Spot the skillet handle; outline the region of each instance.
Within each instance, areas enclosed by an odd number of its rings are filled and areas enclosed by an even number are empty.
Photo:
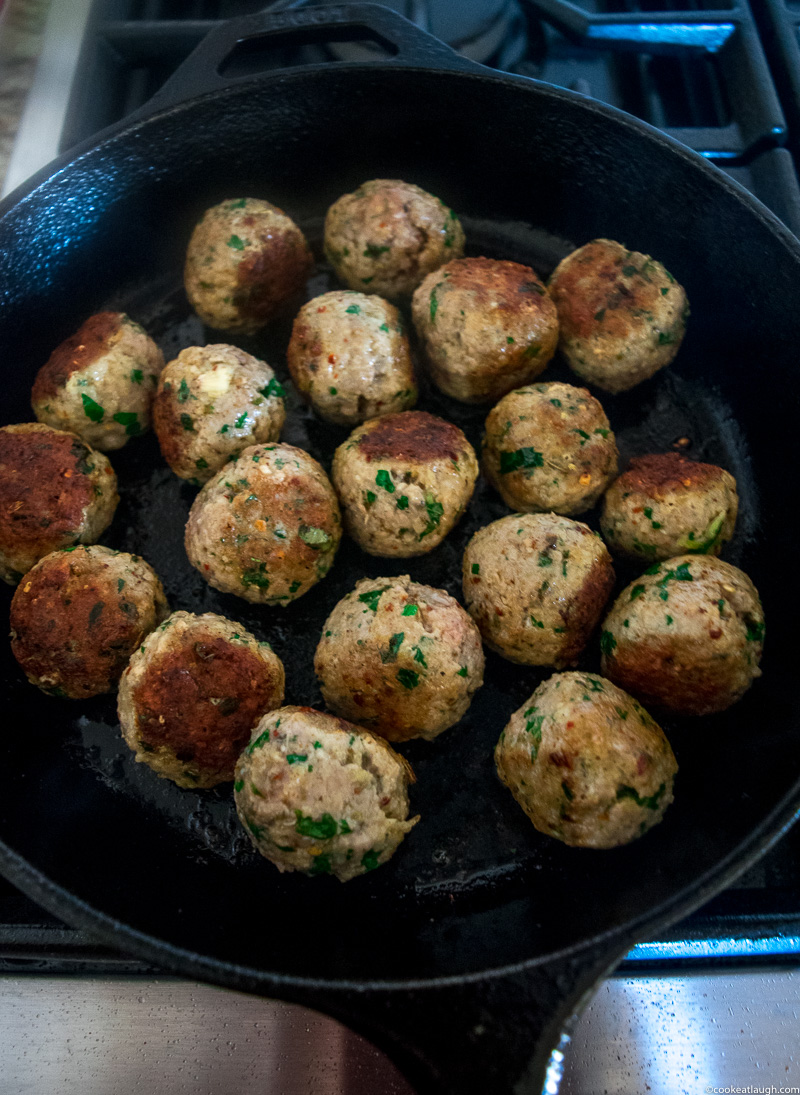
[[[442,42],[397,13],[377,4],[352,3],[306,9],[294,8],[272,12],[268,10],[249,16],[224,22],[209,33],[155,95],[126,120],[139,120],[198,95],[214,92],[255,77],[251,76],[224,76],[224,66],[235,50],[247,43],[252,46],[291,35],[292,43],[298,45],[324,41],[327,33],[331,41],[366,40],[379,43],[390,54],[375,62],[394,66],[451,69],[459,71],[482,72],[484,67],[462,57]],[[271,75],[287,68],[269,69]],[[319,64],[304,67],[323,67]]]
[[[598,986],[626,954],[628,947],[620,952],[594,951],[576,958],[562,957],[512,973],[403,991],[354,991],[325,995],[315,991],[312,999],[297,1001],[332,1015],[385,1051],[420,1095],[547,1095],[557,1092],[571,1026]]]

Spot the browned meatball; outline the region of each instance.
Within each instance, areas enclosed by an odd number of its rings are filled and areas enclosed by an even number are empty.
[[[612,848],[632,841],[660,821],[673,798],[672,788],[677,766],[671,747],[660,727],[631,696],[596,674],[572,672],[556,674],[543,683],[513,715],[501,735],[495,752],[498,774],[538,830],[569,845],[596,848]]]
[[[410,411],[374,419],[357,428],[335,452],[331,476],[343,507],[347,530],[363,550],[375,555],[405,557],[424,554],[438,545],[457,522],[470,500],[478,473],[478,464],[474,451],[462,431],[452,424],[426,412]]]
[[[571,368],[583,379],[613,393],[624,391],[647,379],[674,359],[683,339],[689,310],[684,290],[661,264],[648,255],[631,251],[613,240],[597,239],[580,248],[563,259],[550,278],[549,289],[557,308],[560,327],[559,347]]]
[[[186,292],[190,303],[204,323],[213,328],[252,334],[266,325],[302,290],[313,265],[312,255],[302,231],[282,210],[262,199],[240,198],[222,202],[208,210],[195,228],[188,246],[184,275]]]
[[[326,255],[339,278],[352,289],[381,295],[393,299],[409,296],[427,273],[463,254],[464,234],[457,216],[437,198],[415,185],[395,179],[375,179],[364,183],[355,192],[343,195],[329,209],[326,217],[324,243]]]
[[[13,585],[40,559],[52,551],[79,543],[93,543],[110,523],[119,500],[116,477],[107,458],[93,450],[76,436],[38,423],[26,423],[0,428],[0,578]]]
[[[32,684],[53,695],[81,699],[114,690],[131,655],[147,635],[166,617],[169,611],[162,585],[152,568],[139,557],[100,546],[77,546],[48,554],[26,574],[15,592],[11,607],[12,651]]]
[[[562,383],[542,383],[515,390],[503,398],[487,416],[482,462],[486,476],[510,508],[524,512],[553,512],[566,515],[579,514],[594,505],[616,472],[618,455],[615,438],[602,406],[587,390]]]
[[[414,293],[412,309],[413,320],[433,381],[444,393],[467,403],[491,402],[540,375],[555,351],[558,339],[557,311],[544,285],[531,268],[514,262],[480,258],[467,258],[451,262],[428,276]]]
[[[650,705],[658,704],[682,714],[701,715],[724,710],[740,699],[758,676],[764,636],[764,616],[757,591],[746,574],[730,564],[711,556],[680,555],[654,566],[620,593],[604,622],[601,640],[603,674]]]
[[[466,607],[477,624],[485,644],[509,660],[521,664],[563,667],[574,663],[585,646],[613,588],[614,572],[608,552],[599,536],[585,524],[554,514],[514,514],[487,525],[474,534],[465,551],[461,570]]]
[[[56,428],[73,431],[98,450],[109,451],[117,449],[149,428],[155,386],[164,364],[163,353],[141,326],[123,313],[104,312],[91,316],[75,334],[59,345],[37,375],[32,392],[32,406],[38,420]]]
[[[187,788],[207,788],[233,778],[235,764],[252,731],[264,714],[282,704],[284,689],[284,667],[267,642],[259,641],[239,624],[209,612],[199,616],[181,611],[172,614],[135,652],[120,682],[119,715],[124,738],[139,760],[153,769],[157,774]]]
[[[600,528],[614,554],[636,559],[661,560],[685,553],[719,555],[723,544],[732,537],[738,509],[738,498],[735,479],[730,473],[715,465],[691,461],[676,453],[663,453],[635,457],[628,468],[605,493]]]

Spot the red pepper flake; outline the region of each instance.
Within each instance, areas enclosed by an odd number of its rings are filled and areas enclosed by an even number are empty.
[[[336,364],[336,357],[333,353],[328,356],[328,362],[332,364]]]

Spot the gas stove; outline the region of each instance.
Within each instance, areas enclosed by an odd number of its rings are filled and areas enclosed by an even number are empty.
[[[800,6],[793,0],[766,0],[751,8],[742,0],[712,0],[706,8],[689,0],[675,5],[653,0],[592,0],[579,6],[560,0],[395,0],[389,5],[473,60],[516,74],[541,79],[611,103],[672,134],[744,185],[800,236]],[[800,830],[797,826],[730,888],[665,934],[635,947],[589,1008],[576,1028],[561,1090],[569,1094],[696,1091],[731,1086],[800,1084],[800,1070],[786,1016],[800,1001]],[[410,1090],[384,1057],[335,1023],[300,1009],[174,981],[62,924],[0,880],[0,1028],[0,1070],[9,1091],[45,1089],[58,1076],[70,1094],[83,1088],[77,1071],[71,1087],[68,1049],[41,1065],[47,1038],[20,1032],[21,1016],[45,1012],[60,1024],[79,1001],[88,1022],[114,1008],[119,1027],[106,1029],[105,1045],[84,1051],[103,1079],[98,1090],[133,1091],[121,1081],[141,1059],[129,1029],[156,1055],[170,1055],[175,1028],[166,1018],[195,1009],[179,1052],[197,1055],[183,1070],[158,1073],[161,1092],[250,1090],[243,1080],[255,1070],[261,1090],[286,1093],[315,1090],[331,1095],[378,1091],[406,1095]],[[217,21],[263,10],[258,0],[52,0],[39,68],[6,179],[6,192],[55,155],[129,114],[149,99]],[[258,58],[260,67],[371,57],[369,42],[287,46]],[[212,1030],[216,1054],[200,1052]],[[240,1031],[227,1043],[219,1024]],[[280,0],[271,10],[309,5]],[[281,1057],[275,1039],[293,1048]],[[32,1066],[35,1086],[23,1086]],[[242,1042],[242,1028],[259,1032]],[[772,1031],[766,1046],[757,1040]]]

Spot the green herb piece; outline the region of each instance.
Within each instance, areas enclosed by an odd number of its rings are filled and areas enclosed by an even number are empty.
[[[402,668],[397,671],[397,679],[406,689],[410,690],[415,688],[419,683],[419,674],[413,670]]]
[[[374,276],[371,276],[367,277],[362,277],[361,280],[363,284],[367,284],[371,283],[374,279]]]
[[[417,614],[418,610],[418,604],[406,604],[403,609],[401,615],[406,616],[413,616]]]
[[[659,801],[666,789],[666,784],[662,783],[653,795],[649,796],[640,796],[636,790],[628,785],[622,785],[618,788],[616,796],[617,801],[621,801],[627,798],[633,799],[636,804],[647,809],[654,810],[658,808]]]
[[[224,434],[228,432],[230,428],[228,424],[224,424],[219,430],[218,433],[220,434]]]
[[[398,509],[403,510],[408,509],[409,505],[409,500],[407,496],[403,495],[397,499],[396,505]]]
[[[457,671],[456,675],[466,678],[468,675],[468,670],[467,666],[463,666]]]
[[[309,870],[309,874],[313,876],[323,874],[330,874],[332,870],[330,858],[327,854],[323,853],[315,857]]]
[[[143,431],[136,412],[117,412],[112,416],[114,421],[125,427],[126,436],[135,436]]]
[[[381,656],[384,663],[396,660],[397,654],[404,639],[404,632],[393,634],[390,640],[387,653]]]
[[[298,533],[301,540],[309,546],[316,550],[323,552],[330,550],[333,544],[333,538],[331,534],[318,527],[301,524]]]
[[[627,265],[622,268],[622,275],[626,277],[631,277],[639,272],[635,266],[631,265]]]
[[[477,563],[471,563],[471,573],[476,575],[480,573],[480,565]]]
[[[617,645],[616,639],[610,631],[604,630],[601,635],[600,642],[601,651],[604,655],[609,656],[613,654],[613,652]]]
[[[645,593],[646,589],[644,585],[638,584],[633,587],[631,591],[630,600],[632,601],[636,599]]]
[[[269,728],[263,732],[247,746],[246,751],[248,755],[252,755],[255,750],[264,746],[269,740],[270,732]]]
[[[414,660],[419,663],[425,668],[428,668],[423,652],[419,646],[412,647],[414,654]]]
[[[285,396],[285,389],[273,376],[265,387],[258,389],[259,393],[266,398],[273,396],[277,396],[281,397]]]
[[[390,247],[387,245],[380,245],[368,244],[363,252],[363,256],[372,259],[376,259],[382,254],[390,251]],[[349,312],[353,310],[354,307],[357,312],[359,310],[358,306],[353,306],[345,310]]]
[[[345,309],[346,314],[360,314],[361,309],[359,305],[354,304]]]
[[[307,754],[302,755],[293,753],[291,754],[287,754],[286,759],[288,764],[292,765],[296,763],[305,762],[307,759]]]
[[[379,329],[384,332],[389,333],[389,329],[388,324],[384,323],[380,325]]]
[[[665,617],[667,625],[671,625],[674,621],[672,616],[668,615]]]
[[[546,552],[539,553],[538,564],[539,567],[544,567],[551,566],[553,562],[552,557]]]
[[[196,467],[200,470],[204,470],[209,467],[208,462],[202,457],[195,461]],[[238,537],[237,540],[238,543]]]
[[[339,831],[341,835],[352,833],[353,831],[346,819],[340,819],[339,826]],[[319,743],[315,743],[315,746],[320,744]]]
[[[437,501],[434,495],[430,492],[426,492],[425,497],[425,504],[428,518],[428,522],[426,527],[420,535],[418,539],[422,539],[437,528],[443,515],[444,511],[443,505]]]
[[[227,242],[227,245],[235,250],[242,251],[245,245],[241,238],[237,234],[232,234]]]
[[[526,447],[510,452],[506,451],[500,452],[500,474],[507,474],[522,468],[535,468],[543,466],[543,454],[530,447]]]
[[[364,867],[365,871],[371,871],[378,867],[380,863],[378,853],[371,849],[362,856],[361,865]]]
[[[270,584],[270,580],[263,571],[253,569],[244,571],[241,576],[241,584],[246,587],[253,586],[266,590]],[[263,568],[266,564],[261,564]]]
[[[177,399],[179,403],[184,403],[191,398],[195,398],[192,394],[185,378],[182,378],[178,390]]]
[[[746,632],[746,640],[753,642],[763,642],[765,631],[765,626],[763,622],[746,618],[747,631]]]
[[[235,428],[240,428],[245,424],[247,417],[247,412],[243,412],[237,419],[234,424]]]
[[[120,578],[117,582],[117,586],[118,592],[121,592],[125,585],[126,584],[125,579]]]
[[[329,388],[329,394],[333,396],[334,396],[338,394],[338,390],[337,388],[333,386]]]
[[[562,406],[562,402],[561,400],[556,398],[553,398],[548,401],[553,405],[560,408]]]
[[[375,493],[369,490],[363,491],[363,496],[365,508],[369,508],[375,501],[377,497]]]
[[[530,619],[532,624],[536,627],[543,630],[545,626],[543,622],[539,620],[535,617],[531,615]]]
[[[438,302],[436,296],[436,290],[439,286],[437,285],[432,291],[430,295],[429,308],[430,320],[432,324],[435,320],[436,315],[438,308]]]
[[[104,408],[84,393],[81,393],[81,399],[83,404],[84,414],[93,422],[97,423],[102,421],[105,412]]]
[[[377,474],[375,479],[376,485],[387,491],[389,493],[395,493],[395,486],[389,471],[384,469],[380,469]]]
[[[604,319],[606,309],[604,308],[596,312],[594,316],[595,321],[600,322]]]
[[[381,596],[390,587],[383,587],[383,588],[369,591],[359,595],[358,600],[367,605],[368,609],[377,613],[377,606]]]
[[[141,385],[143,378],[143,371],[139,369],[133,369],[130,374],[130,378],[132,382],[136,384]]]
[[[193,432],[194,430],[193,421],[189,414],[184,413],[180,415],[180,422],[183,429],[188,432]]]
[[[301,580],[294,580],[289,587],[289,594],[295,594],[302,584]]]
[[[310,816],[304,816],[300,810],[295,810],[296,819],[295,830],[301,835],[320,840],[327,840],[336,835],[338,827],[336,820],[326,811],[319,820],[315,820]]]

